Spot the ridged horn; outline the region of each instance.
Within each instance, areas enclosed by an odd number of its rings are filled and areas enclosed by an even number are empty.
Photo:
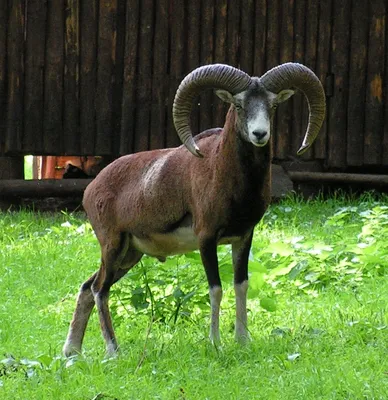
[[[270,91],[274,93],[278,93],[285,89],[289,89],[293,87],[303,92],[307,100],[309,109],[309,119],[307,129],[301,146],[297,153],[299,155],[305,152],[312,144],[316,138],[322,125],[325,115],[325,94],[321,83],[317,76],[308,68],[302,64],[294,63],[286,63],[273,68],[264,74],[260,79],[264,86]]]
[[[173,108],[173,121],[178,134],[181,141],[192,154],[198,157],[203,157],[193,138],[192,132],[190,128],[190,116],[194,100],[203,90],[211,88],[216,89],[223,89],[228,91],[234,95],[247,89],[251,83],[251,77],[243,71],[227,65],[221,64],[213,64],[200,67],[194,70],[185,77],[178,88],[174,99]]]

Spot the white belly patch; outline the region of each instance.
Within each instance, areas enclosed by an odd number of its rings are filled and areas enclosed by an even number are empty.
[[[198,249],[198,239],[194,233],[193,229],[188,227],[183,227],[175,230],[175,231],[167,233],[155,233],[146,238],[139,238],[135,236],[132,237],[132,243],[135,248],[145,254],[156,257],[164,257],[177,254],[184,254]]]
[[[184,254],[199,249],[199,244],[198,239],[191,227],[181,227],[172,232],[166,233],[157,233],[149,235],[147,238],[141,238],[134,236],[132,238],[132,244],[136,249],[145,254],[158,258],[162,258],[173,255],[180,254]],[[222,238],[217,244],[230,244],[240,239],[237,237],[229,237],[227,238]]]

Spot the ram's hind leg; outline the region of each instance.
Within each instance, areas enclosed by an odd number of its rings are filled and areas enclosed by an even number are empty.
[[[104,338],[108,337],[112,337],[115,344],[114,334],[112,326],[107,301],[108,303],[109,288],[126,274],[141,258],[142,254],[132,249],[128,249],[128,236],[122,243],[122,247],[115,251],[103,251],[102,264],[99,271],[95,273],[86,281],[82,285],[77,300],[76,307],[63,350],[65,356],[70,356],[81,352],[82,343],[89,318],[95,303],[95,297],[100,299],[104,296],[102,291],[95,293],[92,292],[92,284],[94,292],[105,282],[105,289],[106,295],[105,299],[106,305],[102,306],[106,311],[102,311],[103,315],[104,327],[109,326],[104,330],[102,322],[101,324]],[[107,284],[105,276],[112,276],[112,272],[114,274],[107,292],[106,291]],[[101,321],[101,312],[99,308],[100,323]],[[104,333],[108,329],[110,334]],[[109,349],[113,347],[111,341]],[[107,311],[107,315],[103,313]]]
[[[69,329],[66,341],[63,348],[63,352],[66,357],[79,353],[81,351],[82,343],[86,328],[90,315],[95,303],[93,295],[91,291],[91,286],[95,279],[97,272],[96,272],[86,281],[82,284],[77,300],[76,307]]]
[[[91,287],[98,313],[102,332],[106,345],[106,350],[109,355],[115,354],[118,348],[113,327],[108,303],[110,287],[128,272],[142,257],[142,253],[129,247],[129,238],[128,234],[123,234],[119,250],[108,246],[104,247],[102,251],[102,264]]]

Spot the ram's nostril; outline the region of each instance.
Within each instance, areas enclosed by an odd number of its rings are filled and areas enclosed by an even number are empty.
[[[267,133],[267,131],[259,130],[255,131],[252,132],[252,133],[258,140],[262,140],[266,135]]]

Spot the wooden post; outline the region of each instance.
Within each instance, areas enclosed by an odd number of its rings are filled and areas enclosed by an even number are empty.
[[[44,99],[44,80],[46,29],[47,23],[47,1],[37,0],[29,0],[26,12],[28,22],[26,26],[25,78],[24,101],[24,113],[25,119],[23,139],[23,152],[26,154],[33,154],[42,150],[43,144],[43,133]]]
[[[183,1],[173,0],[170,3],[170,16],[173,16],[173,22],[170,27],[171,48],[170,55],[170,86],[168,102],[168,116],[167,121],[166,144],[167,147],[174,147],[180,145],[181,143],[173,125],[172,112],[172,106],[176,91],[186,72],[184,66],[185,58],[184,60],[185,43],[186,27],[184,22],[185,20],[185,5]]]
[[[368,47],[368,55],[366,85],[365,110],[365,117],[364,154],[364,165],[380,165],[382,160],[382,149],[384,130],[384,101],[388,101],[383,98],[384,84],[387,84],[383,82],[384,62],[385,36],[385,20],[386,2],[383,0],[376,0],[369,3],[370,11],[369,36]]]
[[[332,5],[330,1],[321,1],[319,4],[319,25],[318,38],[320,44],[317,47],[317,68],[316,73],[323,85],[325,85],[327,100],[327,111],[330,106],[330,91],[326,84],[327,77],[330,73],[330,45],[332,25]],[[320,133],[314,144],[314,154],[316,159],[325,159],[327,150],[326,146],[327,142],[328,121],[327,114]]]
[[[349,67],[349,91],[348,102],[347,125],[347,166],[363,166],[365,110],[365,106],[360,106],[360,99],[365,99],[366,91],[366,80],[365,78],[367,70],[367,56],[368,52],[367,48],[368,40],[368,0],[360,0],[353,3],[351,21],[357,21],[357,24],[351,24],[351,41],[350,45],[351,61]]]
[[[135,126],[135,117],[136,113],[135,104],[136,76],[136,71],[138,48],[138,25],[140,18],[140,8],[139,1],[127,0],[126,7],[125,40],[123,78],[123,94],[122,99],[120,145],[120,154],[125,154],[132,153],[133,149]]]
[[[45,48],[44,90],[44,107],[43,136],[44,154],[50,154],[54,155],[63,153],[63,89],[64,67],[64,35],[65,17],[64,9],[59,2],[48,1],[47,28],[46,32],[47,38]]]
[[[200,66],[200,32],[201,28],[200,23],[201,13],[200,8],[197,3],[198,2],[190,1],[188,3],[187,33],[188,31],[187,40],[187,72],[190,72],[196,68]],[[199,127],[199,112],[198,101],[193,103],[193,108],[191,114],[191,126],[194,133],[200,132]],[[170,103],[169,102],[167,113],[167,115],[171,115]],[[176,135],[176,131],[172,133]]]
[[[79,52],[79,0],[66,0],[65,5],[65,23],[64,46],[65,51],[64,62],[64,76],[63,121],[64,146],[66,150],[67,154],[79,154],[80,147],[79,142]]]
[[[149,150],[150,117],[150,113],[152,74],[152,43],[154,26],[152,17],[153,1],[149,0],[143,0],[140,5],[139,38],[138,46],[141,50],[138,56],[139,76],[137,91],[137,104],[138,108],[136,114],[136,129],[134,137],[134,152]]]
[[[292,101],[288,101],[281,105],[277,113],[277,128],[274,133],[276,136],[275,157],[279,159],[286,159],[290,153],[290,145],[292,134],[292,127],[291,123],[292,119]],[[294,4],[294,0],[282,0],[281,9],[281,28],[280,60],[281,63],[292,61],[293,57],[294,22],[293,18]]]
[[[214,63],[226,63],[227,49],[227,0],[216,0],[214,9],[215,17],[215,27],[214,50]],[[229,105],[223,102],[215,96],[213,96],[213,114],[212,127],[221,127],[224,125],[226,112]],[[195,37],[192,41],[196,41]],[[192,43],[188,46],[191,47]]]
[[[97,78],[95,103],[96,115],[96,135],[95,152],[99,155],[107,155],[112,153],[112,123],[113,111],[112,113],[113,96],[112,89],[115,64],[116,35],[117,17],[117,0],[112,0],[106,1],[100,0],[99,5],[98,38],[97,44],[98,48],[97,61]]]
[[[347,108],[348,104],[349,80],[349,55],[350,33],[349,29],[350,23],[350,0],[345,0],[340,2],[334,2],[332,29],[332,36],[331,47],[332,51],[331,58],[331,70],[334,75],[335,80],[333,97],[330,100],[330,106],[328,110],[329,127],[328,136],[328,152],[327,163],[330,168],[341,168],[346,167],[347,145],[346,140]]]
[[[163,148],[165,142],[166,108],[168,88],[167,72],[168,64],[168,55],[164,46],[168,41],[168,0],[158,0],[155,4],[155,25],[154,29],[153,56],[152,98],[150,129],[150,139],[149,144],[151,149]]]
[[[98,23],[97,18],[97,0],[90,0],[87,2],[80,2],[80,25],[82,28],[79,33],[80,37],[80,76],[79,85],[80,89],[79,100],[80,110],[81,154],[95,154],[96,112],[94,104],[94,100],[96,91],[97,63],[97,35],[96,35]]]
[[[9,9],[9,13],[7,39],[7,54],[8,90],[6,126],[5,152],[17,152],[21,150],[23,133],[23,97],[24,75],[24,60],[23,56],[24,48],[24,26],[25,28],[24,2],[19,0],[8,1]]]
[[[214,29],[213,25],[214,15],[214,0],[203,0],[201,6],[201,23],[200,46],[200,53],[201,65],[213,64],[213,39]],[[200,132],[213,127],[212,126],[212,107],[213,91],[209,90],[201,93],[199,100],[200,105],[199,109],[200,115]]]

